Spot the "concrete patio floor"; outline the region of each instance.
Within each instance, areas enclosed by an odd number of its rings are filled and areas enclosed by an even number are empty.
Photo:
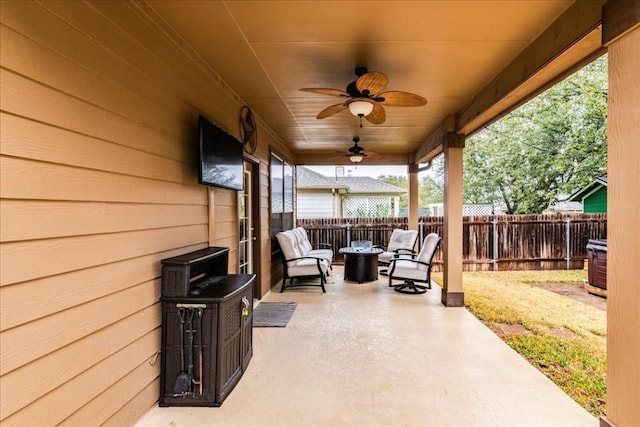
[[[279,293],[276,287],[262,301],[298,302],[298,306],[286,328],[254,328],[254,355],[245,374],[220,408],[154,407],[138,421],[137,426],[596,426],[597,421],[522,357],[509,347],[464,308],[444,308],[440,302],[440,288],[436,286],[425,295],[403,295],[388,287],[384,275],[376,282],[359,284],[342,280],[342,267],[336,266],[324,295],[319,288],[298,288]]]

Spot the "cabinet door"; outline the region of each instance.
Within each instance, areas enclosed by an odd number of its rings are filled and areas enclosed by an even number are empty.
[[[186,314],[182,320],[176,304],[189,304],[188,300],[178,303],[162,303],[163,313],[162,357],[160,406],[215,406],[215,378],[216,352],[211,350],[216,348],[217,316],[217,304],[207,304],[202,313],[202,319],[195,314],[192,319]],[[188,392],[183,395],[176,395],[175,390],[176,381],[181,372],[190,373],[191,382]],[[194,340],[189,339],[190,333],[194,334]],[[198,383],[202,381],[202,389]]]
[[[231,390],[242,374],[242,358],[241,354],[242,324],[242,295],[237,295],[239,296],[219,305],[218,336],[219,353],[218,356],[218,375],[216,379],[217,387],[217,401],[222,402],[226,396]]]
[[[243,296],[248,303],[248,304],[245,303],[247,310],[241,317],[241,347],[240,352],[243,373],[245,371],[252,356],[252,330],[253,308],[253,286],[249,286]]]

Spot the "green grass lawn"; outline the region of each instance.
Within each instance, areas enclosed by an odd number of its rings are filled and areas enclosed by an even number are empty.
[[[595,416],[603,415],[605,411],[606,383],[606,313],[579,301],[532,285],[534,283],[581,283],[588,273],[583,270],[563,271],[517,271],[495,272],[464,272],[463,279],[466,307],[470,311],[513,348],[525,357],[578,403]],[[505,333],[503,325],[522,325],[521,333]],[[434,273],[433,280],[442,284],[442,273]]]

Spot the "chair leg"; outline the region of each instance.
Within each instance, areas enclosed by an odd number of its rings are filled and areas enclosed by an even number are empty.
[[[287,279],[286,276],[283,276],[283,280],[280,292],[281,293],[283,292],[285,288],[286,280]]]
[[[325,284],[325,279],[324,275],[322,275],[320,276],[321,284],[321,288],[323,293],[326,293]]]

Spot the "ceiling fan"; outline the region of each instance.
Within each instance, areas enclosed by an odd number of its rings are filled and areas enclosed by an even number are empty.
[[[373,124],[383,124],[387,117],[383,106],[394,107],[416,107],[426,105],[427,99],[412,93],[400,91],[390,91],[384,92],[388,82],[388,78],[384,73],[374,71],[370,72],[364,67],[356,67],[355,73],[358,78],[347,85],[345,90],[326,88],[300,88],[301,91],[346,98],[346,102],[332,105],[322,110],[315,118],[324,119],[346,109],[356,116],[360,118],[360,127],[362,127],[362,121],[363,117]]]
[[[346,153],[337,152],[346,156],[347,156],[352,163],[360,163],[364,158],[368,156],[364,151],[364,148],[358,145],[360,138],[356,136],[352,139],[355,144],[349,148]]]

